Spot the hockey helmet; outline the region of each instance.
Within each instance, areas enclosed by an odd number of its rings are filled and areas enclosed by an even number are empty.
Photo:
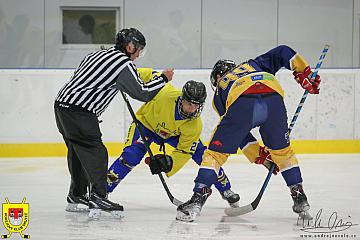
[[[212,86],[212,87],[216,88],[217,84],[217,76],[218,74],[221,78],[227,71],[234,69],[236,65],[234,61],[230,60],[221,59],[217,61],[212,70],[210,75],[210,79]]]
[[[126,51],[126,47],[129,43],[133,44],[136,50],[139,49],[143,50],[146,45],[146,41],[144,35],[138,30],[134,28],[124,28],[116,34],[115,43],[115,48],[122,51],[128,55],[131,54]]]
[[[193,80],[188,80],[185,84],[182,89],[182,95],[179,102],[178,106],[179,110],[178,108],[180,114],[183,118],[188,119],[194,118],[200,116],[201,112],[202,112],[207,95],[205,85],[201,82],[197,82]],[[183,100],[187,101],[189,103],[198,105],[198,106],[197,110],[193,113],[188,113],[183,110]]]

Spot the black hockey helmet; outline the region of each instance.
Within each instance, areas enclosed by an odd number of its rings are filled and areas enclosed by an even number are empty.
[[[201,112],[202,112],[207,95],[205,85],[201,82],[197,82],[193,80],[188,80],[185,84],[182,89],[182,95],[180,99],[180,101],[178,105],[179,107],[179,111],[180,115],[184,118],[194,118],[200,116]],[[195,113],[190,114],[183,111],[182,102],[182,100],[185,100],[190,103],[199,105]]]
[[[221,78],[227,71],[234,69],[236,65],[234,61],[230,60],[221,59],[217,61],[212,70],[210,75],[210,79],[212,86],[216,88],[217,84],[217,76],[218,74]]]
[[[136,50],[137,49],[143,49],[146,45],[146,41],[144,35],[138,30],[134,28],[125,28],[121,30],[116,34],[115,43],[115,48],[122,51],[128,55],[131,54],[126,51],[126,47],[130,42],[134,44]]]

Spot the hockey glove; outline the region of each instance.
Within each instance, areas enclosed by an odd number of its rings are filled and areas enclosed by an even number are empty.
[[[270,169],[272,164],[275,164],[272,159],[269,151],[264,147],[261,147],[260,145],[259,153],[259,157],[257,157],[255,163],[258,164],[264,165],[269,171]],[[274,176],[275,174],[276,176],[279,171],[279,169],[277,165],[275,165],[275,168],[273,172]]]
[[[153,156],[155,157],[152,160],[150,157],[146,157],[145,162],[145,163],[149,165],[151,172],[154,176],[154,174],[159,174],[162,172],[168,173],[172,169],[173,163],[171,156],[163,154],[158,154]]]
[[[321,81],[320,76],[321,75],[316,75],[315,79],[311,79],[311,77],[313,73],[308,65],[304,70],[304,72],[295,72],[294,70],[293,74],[296,81],[300,84],[302,88],[306,90],[311,94],[319,94],[319,85]]]

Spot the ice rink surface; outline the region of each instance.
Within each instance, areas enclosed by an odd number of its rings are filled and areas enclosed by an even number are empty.
[[[257,209],[249,214],[237,217],[226,217],[223,211],[227,204],[215,189],[203,208],[201,215],[193,224],[175,221],[176,208],[169,200],[157,176],[152,176],[147,166],[141,164],[128,176],[108,198],[125,206],[124,217],[120,220],[105,216],[99,221],[90,221],[85,213],[69,213],[64,211],[70,178],[68,172],[65,158],[0,158],[0,203],[5,203],[6,196],[12,202],[21,202],[24,196],[29,204],[29,225],[23,234],[29,234],[32,239],[80,239],[84,240],[107,239],[212,239],[216,240],[229,239],[360,239],[360,155],[356,154],[333,155],[298,155],[304,181],[304,188],[311,206],[310,212],[314,217],[319,212],[317,221],[310,222],[309,228],[315,224],[318,227],[312,230],[326,232],[321,234],[303,232],[303,224],[297,225],[297,216],[291,211],[292,201],[282,176],[273,176]],[[241,195],[240,205],[249,204],[256,196],[266,176],[266,169],[261,166],[248,164],[242,156],[234,156],[223,166],[231,181],[233,190]],[[191,162],[172,178],[166,180],[173,195],[180,200],[187,201],[192,195],[193,180],[197,172],[197,166]],[[0,223],[0,235],[9,233]],[[15,233],[9,239],[20,239],[19,234]],[[115,161],[113,157],[109,162]]]

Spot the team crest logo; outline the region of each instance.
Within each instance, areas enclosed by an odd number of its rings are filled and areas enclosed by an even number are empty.
[[[5,239],[10,237],[12,233],[19,233],[22,238],[30,239],[30,235],[23,234],[22,232],[27,228],[29,221],[29,204],[25,202],[26,198],[23,198],[23,201],[20,203],[10,203],[8,199],[9,198],[5,198],[6,202],[2,204],[2,218],[4,227],[10,232],[6,235],[2,235],[1,238]]]

